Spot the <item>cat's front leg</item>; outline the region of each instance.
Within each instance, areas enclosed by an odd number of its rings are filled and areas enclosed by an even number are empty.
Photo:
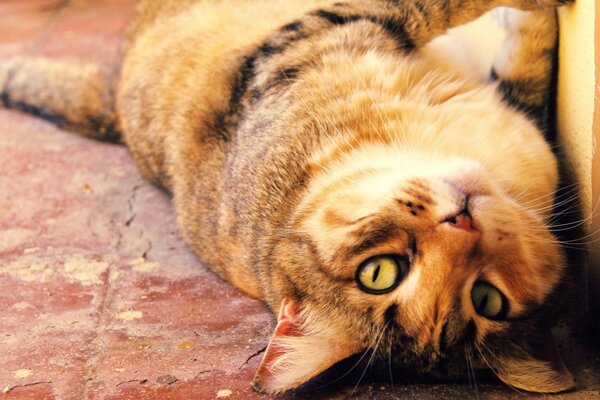
[[[494,11],[494,15],[501,26],[508,32],[502,48],[496,57],[491,72],[491,78],[498,81],[498,90],[509,105],[525,113],[536,122],[539,127],[550,137],[554,134],[547,129],[548,109],[550,100],[557,41],[557,18],[554,10],[521,11],[509,8],[501,8]]]
[[[309,18],[314,18],[318,21],[306,25],[315,28],[322,29],[322,25],[327,24],[339,25],[358,20],[369,20],[374,23],[381,25],[385,31],[396,39],[400,48],[409,51],[424,45],[436,37],[445,33],[449,29],[466,23],[475,19],[497,7],[506,6],[526,10],[534,10],[551,9],[572,2],[572,0],[446,0],[376,0],[362,1],[342,1],[309,14]]]

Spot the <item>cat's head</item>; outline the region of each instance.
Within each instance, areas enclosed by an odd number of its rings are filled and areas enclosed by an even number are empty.
[[[270,392],[281,392],[301,385],[346,357],[370,350],[373,362],[392,363],[394,373],[442,378],[467,378],[468,366],[474,370],[492,369],[498,377],[511,386],[534,392],[559,392],[573,387],[573,379],[562,363],[548,329],[555,312],[552,302],[561,283],[565,260],[558,243],[545,225],[543,215],[514,200],[479,164],[461,159],[445,159],[411,153],[400,158],[382,148],[373,150],[380,156],[353,157],[352,162],[340,161],[336,167],[313,182],[289,227],[292,232],[276,244],[273,257],[277,264],[277,271],[271,278],[283,301],[279,311],[278,324],[255,379],[255,386]]]

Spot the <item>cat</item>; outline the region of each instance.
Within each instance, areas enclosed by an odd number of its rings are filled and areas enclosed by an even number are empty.
[[[458,379],[489,368],[506,384],[532,392],[560,392],[574,387],[574,380],[561,361],[549,329],[559,308],[566,275],[563,251],[547,226],[557,182],[557,162],[544,135],[556,35],[555,8],[568,1],[542,0],[449,1],[433,0],[209,0],[161,1],[143,0],[127,37],[121,64],[116,70],[96,65],[15,57],[0,61],[0,82],[2,105],[32,112],[88,137],[125,143],[144,177],[172,194],[181,234],[200,259],[222,278],[265,303],[277,314],[277,324],[252,384],[256,390],[277,394],[299,387],[342,360],[358,353],[398,375]],[[506,13],[508,35],[488,82],[442,67],[420,49],[450,28],[473,20],[498,5],[519,8]]]

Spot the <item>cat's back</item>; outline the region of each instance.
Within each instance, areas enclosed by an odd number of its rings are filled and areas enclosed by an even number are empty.
[[[140,2],[137,19],[129,31],[127,45],[125,50],[117,99],[117,110],[126,141],[143,173],[148,178],[167,187],[171,184],[154,178],[167,168],[163,165],[169,162],[161,152],[166,135],[175,132],[184,136],[186,131],[210,130],[213,126],[209,126],[216,112],[227,108],[232,88],[244,57],[268,37],[277,28],[300,17],[310,10],[333,2],[333,0],[195,0],[170,1],[147,0]]]

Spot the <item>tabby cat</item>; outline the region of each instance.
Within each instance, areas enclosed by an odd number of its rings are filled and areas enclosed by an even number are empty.
[[[275,330],[252,385],[258,390],[275,393],[299,387],[344,358],[367,353],[373,364],[392,368],[394,375],[465,379],[469,371],[491,370],[508,385],[534,392],[558,392],[574,387],[549,332],[561,295],[565,260],[559,244],[546,225],[557,183],[557,162],[543,134],[556,38],[555,8],[566,0],[179,0],[144,0],[139,6],[139,16],[129,32],[119,72],[99,66],[17,57],[0,61],[0,85],[3,105],[24,109],[55,121],[59,125],[97,139],[120,140],[126,144],[145,178],[171,192],[182,235],[203,262],[224,279],[267,303],[278,316]],[[449,29],[472,20],[497,6],[515,7],[506,19],[508,35],[488,82],[443,67],[422,51],[423,46]]]

